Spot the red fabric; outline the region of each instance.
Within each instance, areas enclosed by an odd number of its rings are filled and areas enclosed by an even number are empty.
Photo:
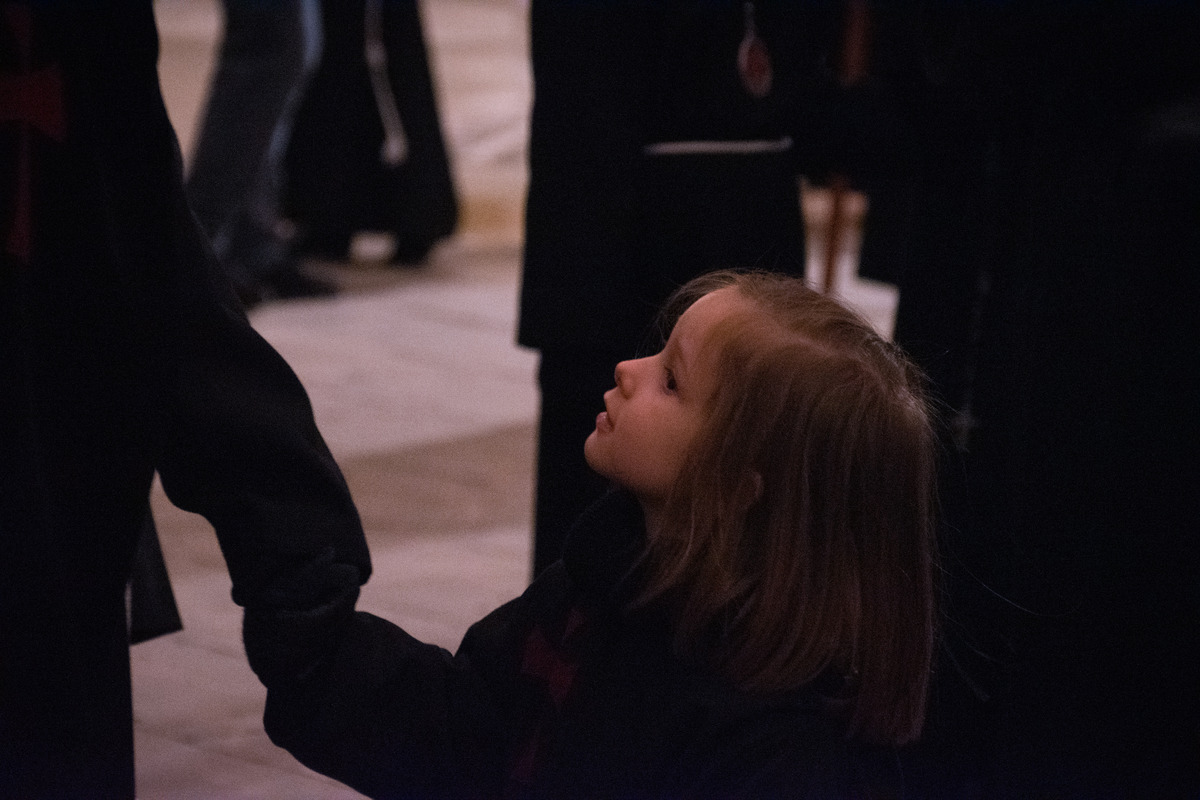
[[[555,706],[555,711],[561,711],[577,677],[579,664],[577,658],[569,652],[569,644],[583,626],[584,616],[577,608],[572,608],[567,617],[560,641],[556,644],[551,641],[542,627],[535,627],[527,637],[524,647],[521,674],[543,679],[546,683],[547,691]],[[520,784],[529,784],[535,772],[546,727],[544,718],[532,735],[514,764],[510,779]]]
[[[62,76],[57,64],[32,68],[32,22],[30,10],[27,6],[9,4],[4,7],[2,18],[12,35],[20,55],[21,71],[16,74],[0,74],[0,123],[15,123],[22,126],[18,151],[17,186],[5,244],[6,250],[25,263],[29,263],[33,242],[32,215],[32,199],[33,168],[31,149],[31,133],[35,130],[56,141],[62,141],[66,134],[66,118],[64,105]]]

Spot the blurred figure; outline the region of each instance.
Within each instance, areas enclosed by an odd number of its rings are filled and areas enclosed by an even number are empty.
[[[131,798],[135,797],[126,600],[126,588],[156,469],[171,501],[212,521],[230,568],[235,602],[254,607],[288,569],[291,555],[306,562],[321,551],[354,565],[353,586],[370,571],[360,524],[343,479],[316,429],[303,387],[277,353],[251,329],[184,196],[181,155],[159,91],[153,3],[7,3],[0,7],[0,405],[0,727],[0,798]]]
[[[530,168],[518,343],[540,351],[541,408],[536,480],[534,574],[558,558],[569,524],[606,488],[604,480],[590,471],[578,450],[603,406],[597,400],[612,383],[612,364],[635,355],[656,309],[672,290],[701,272],[723,267],[759,267],[803,275],[805,261],[798,178],[810,154],[800,150],[810,142],[796,135],[817,112],[815,98],[823,80],[819,64],[834,19],[825,5],[782,2],[560,2],[536,0],[530,5],[534,99],[530,136]]]
[[[321,61],[298,110],[287,154],[286,209],[299,231],[299,245],[307,254],[339,260],[347,258],[353,234],[365,231],[390,233],[395,241],[391,261],[403,265],[420,265],[434,245],[454,232],[458,218],[458,203],[438,110],[437,98],[417,0],[326,0],[321,6],[325,43]]]
[[[332,295],[335,285],[303,273],[292,249],[291,234],[280,212],[283,160],[296,107],[319,54],[321,31],[317,0],[223,0],[224,33],[187,184],[188,197],[243,302],[249,307],[268,299]]]
[[[931,798],[1192,798],[1200,796],[1200,562],[1197,442],[1200,252],[1200,10],[1193,3],[1040,4],[1042,3],[880,5],[876,82],[893,140],[911,144],[892,172],[865,175],[870,195],[863,272],[895,278],[901,290],[895,337],[927,370],[947,413],[943,494],[947,619],[928,736],[907,758],[914,796]]]

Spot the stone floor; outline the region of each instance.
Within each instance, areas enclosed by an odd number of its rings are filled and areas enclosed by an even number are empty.
[[[423,11],[463,213],[461,229],[418,270],[396,270],[381,263],[387,239],[364,237],[351,263],[312,265],[344,287],[336,299],[268,304],[251,313],[252,324],[288,359],[310,393],[319,425],[347,476],[371,543],[376,572],[363,594],[361,607],[396,621],[418,637],[453,649],[469,623],[522,589],[528,578],[536,390],[536,355],[513,344],[525,173],[525,143],[530,96],[524,0],[423,0]],[[239,610],[229,599],[229,583],[211,529],[204,520],[176,509],[156,490],[154,508],[185,630],[132,648],[139,797],[147,798],[354,798],[357,793],[307,770],[269,742],[260,726],[264,692],[246,665],[239,638]],[[160,66],[165,99],[186,154],[204,95],[221,21],[215,0],[156,0],[162,47]],[[890,329],[894,290],[854,279],[852,246],[838,268],[841,292],[884,330]],[[808,191],[803,201],[811,226],[819,228],[827,198]]]

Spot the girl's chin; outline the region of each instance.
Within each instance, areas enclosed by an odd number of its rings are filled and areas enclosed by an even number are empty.
[[[592,470],[607,479],[611,480],[611,475],[604,469],[600,455],[597,449],[600,447],[598,441],[598,433],[594,430],[588,437],[584,444],[584,453],[585,461]]]

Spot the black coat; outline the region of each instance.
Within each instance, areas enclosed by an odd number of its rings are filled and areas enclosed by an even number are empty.
[[[656,612],[626,613],[620,609],[636,581],[628,576],[644,537],[640,507],[630,495],[615,492],[591,509],[572,531],[564,559],[543,573],[524,594],[472,625],[455,654],[413,639],[397,626],[364,612],[348,616],[335,603],[326,613],[295,616],[250,615],[247,627],[247,651],[269,687],[266,726],[271,738],[313,769],[337,778],[372,797],[655,798],[842,798],[863,796],[872,760],[846,743],[842,724],[828,702],[812,689],[767,697],[739,692],[709,670],[674,656],[668,628]]]
[[[0,224],[4,238],[0,291],[0,746],[0,797],[133,797],[134,787],[125,586],[156,469],[173,503],[206,515],[215,526],[232,571],[235,601],[252,604],[288,560],[322,550],[337,552],[364,580],[370,563],[349,492],[316,429],[304,390],[282,359],[250,328],[184,200],[179,149],[162,101],[156,68],[157,39],[151,2],[107,4],[77,2],[16,4],[0,23],[0,72],[6,82],[41,81],[29,95],[7,94],[0,124]]]
[[[296,110],[286,155],[283,194],[286,215],[300,228],[299,247],[307,252],[339,260],[346,259],[352,236],[359,231],[383,231],[395,236],[394,260],[413,263],[421,261],[435,242],[453,233],[458,221],[458,201],[439,113],[439,104],[417,0],[394,0],[381,4],[377,20],[366,10],[365,0],[329,0],[321,3],[323,41],[321,59]],[[380,28],[370,36],[386,53],[385,87],[377,89],[390,97],[399,120],[385,123],[371,73],[365,53],[370,18]],[[395,164],[384,157],[385,129],[398,125],[407,154]]]
[[[947,637],[928,734],[914,761],[926,760],[929,797],[960,797],[983,786],[981,797],[1195,797],[1200,791],[1200,602],[1200,464],[1195,409],[1200,407],[1200,317],[1200,48],[1200,7],[1184,2],[1078,4],[1009,2],[888,8],[889,42],[912,36],[877,66],[892,108],[911,124],[912,161],[901,194],[872,196],[864,256],[876,273],[892,273],[901,286],[896,337],[926,368],[957,426],[948,442],[944,485]],[[895,224],[873,228],[876,213]]]
[[[740,76],[736,54],[747,30],[743,2],[560,2],[535,0],[530,8],[534,94],[530,134],[530,174],[518,341],[538,349],[586,347],[631,356],[657,308],[672,289],[697,274],[723,267],[759,267],[803,274],[804,242],[799,206],[798,173],[803,167],[811,126],[804,121],[824,77],[819,60],[825,52],[827,16],[817,11],[823,4],[756,2],[756,27],[767,48],[774,78],[769,92],[760,99],[747,90]],[[792,146],[779,152],[656,155],[645,148],[672,142],[776,142],[788,137]]]

